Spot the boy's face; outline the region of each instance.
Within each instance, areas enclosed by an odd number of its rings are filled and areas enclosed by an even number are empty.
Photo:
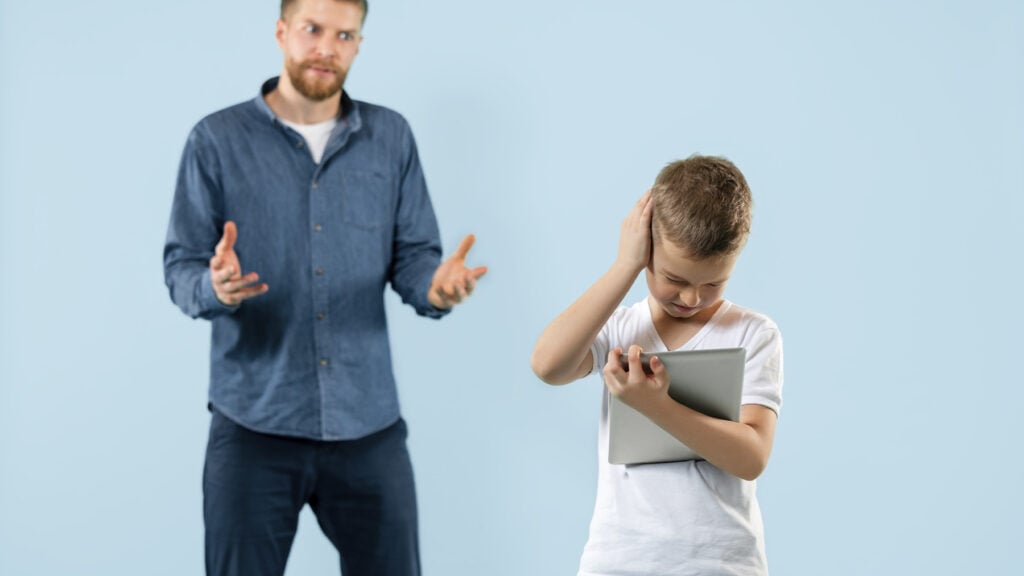
[[[650,294],[669,317],[680,320],[698,319],[704,320],[714,312],[710,308],[722,300],[726,284],[730,277],[739,254],[720,255],[701,260],[689,258],[687,250],[664,240],[654,240],[651,261],[646,271],[646,276]]]

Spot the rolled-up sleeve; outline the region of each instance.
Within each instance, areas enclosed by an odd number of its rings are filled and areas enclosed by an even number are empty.
[[[164,276],[172,301],[186,314],[193,318],[212,318],[235,311],[237,307],[226,306],[216,298],[210,278],[209,261],[222,234],[224,224],[220,209],[221,195],[215,157],[200,124],[190,134],[181,159],[164,250]]]
[[[412,306],[419,315],[439,319],[449,311],[436,308],[428,301],[428,293],[433,275],[441,262],[441,246],[437,222],[429,196],[414,139],[408,125],[404,125],[405,134],[402,140],[402,166],[395,223],[393,254],[389,278],[392,287],[401,297],[403,302]]]

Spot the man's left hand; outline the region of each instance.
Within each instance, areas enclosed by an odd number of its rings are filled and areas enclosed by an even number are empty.
[[[463,301],[473,292],[477,280],[488,271],[486,265],[470,269],[465,266],[466,257],[475,240],[475,236],[471,234],[464,238],[453,255],[439,266],[434,274],[428,296],[429,302],[435,307],[441,309],[447,309]]]

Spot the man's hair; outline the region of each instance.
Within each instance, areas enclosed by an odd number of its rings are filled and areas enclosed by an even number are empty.
[[[737,253],[743,247],[750,230],[752,200],[750,190],[743,175],[733,163],[721,157],[695,155],[686,159],[669,163],[658,175],[652,188],[653,202],[652,236],[657,240],[665,240],[688,252],[690,258],[700,259]]]
[[[286,20],[290,11],[298,0],[281,0],[280,19]],[[364,23],[365,21],[368,9],[367,0],[336,0],[339,1],[343,1],[358,5],[361,7],[363,15],[362,19]]]

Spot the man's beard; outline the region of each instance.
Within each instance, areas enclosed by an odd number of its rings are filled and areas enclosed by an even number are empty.
[[[291,83],[300,94],[313,101],[319,102],[337,95],[341,88],[346,77],[346,73],[334,65],[324,61],[310,60],[299,62],[289,60],[286,66],[286,70]],[[333,81],[326,79],[316,78],[308,80],[304,73],[308,68],[317,67],[333,71],[335,75]]]

